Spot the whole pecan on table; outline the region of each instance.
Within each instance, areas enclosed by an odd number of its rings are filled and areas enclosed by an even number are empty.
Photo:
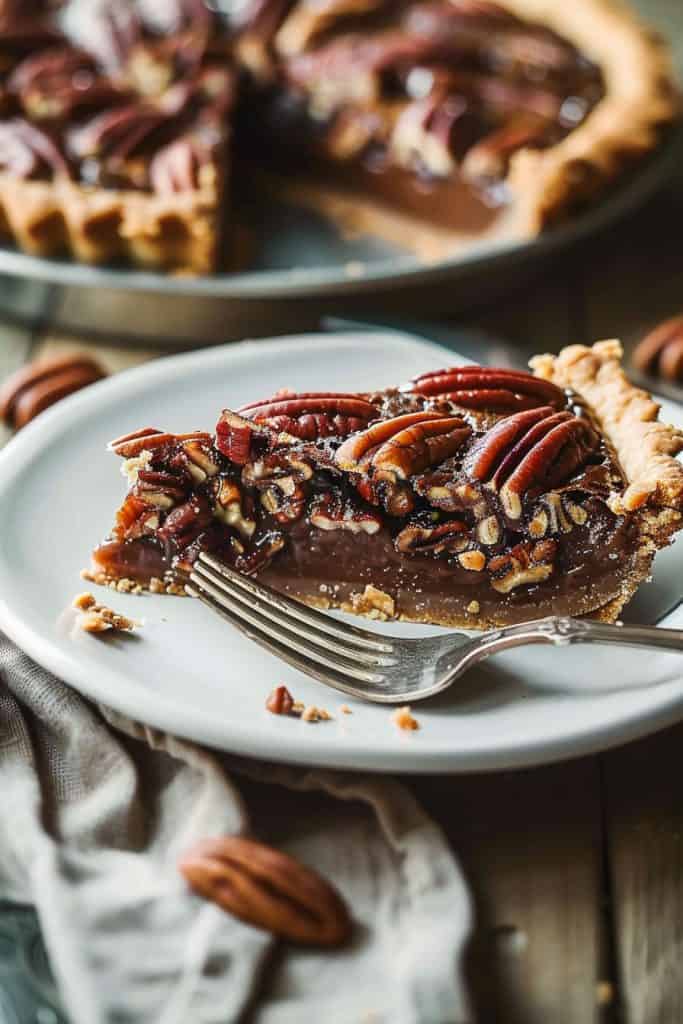
[[[646,335],[635,348],[632,358],[633,364],[637,369],[645,373],[656,374],[669,381],[676,383],[683,383],[683,313],[661,323]]]
[[[245,922],[298,944],[334,947],[342,945],[350,936],[352,926],[348,911],[338,892],[316,872],[289,856],[255,840],[234,836],[202,840],[182,857],[178,865],[180,871],[194,891]]]
[[[68,354],[34,361],[11,375],[0,389],[0,417],[8,426],[20,429],[55,402],[103,378],[106,373],[97,362],[85,354]]]

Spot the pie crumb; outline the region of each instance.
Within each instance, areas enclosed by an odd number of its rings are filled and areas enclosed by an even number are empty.
[[[356,614],[363,615],[373,619],[386,620],[395,617],[395,601],[390,595],[368,583],[362,594],[352,594],[350,601],[350,610]]]
[[[284,685],[278,685],[271,693],[266,701],[265,707],[271,714],[300,717],[302,721],[308,722],[329,721],[333,716],[326,710],[313,705],[306,706],[303,701],[295,701],[290,692]]]
[[[126,617],[103,605],[98,604],[94,596],[87,591],[76,596],[72,603],[74,608],[81,613],[78,624],[83,631],[89,633],[100,633],[110,630],[115,631],[130,632],[141,624]]]
[[[332,717],[325,709],[319,708],[313,705],[310,705],[305,707],[301,715],[302,721],[308,722],[327,721],[332,719]]]
[[[340,712],[346,715],[348,715],[352,714],[352,710],[351,709],[348,705],[345,704],[340,706]]]
[[[406,731],[412,731],[420,728],[418,721],[413,717],[409,706],[404,706],[396,709],[392,716],[392,720],[399,729]]]

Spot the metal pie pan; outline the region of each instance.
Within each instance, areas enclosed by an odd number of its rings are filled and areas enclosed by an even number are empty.
[[[114,267],[95,267],[64,260],[48,260],[24,254],[11,247],[0,247],[0,275],[8,275],[0,285],[0,306],[15,316],[40,315],[39,298],[27,303],[15,278],[49,302],[51,323],[100,334],[136,337],[155,343],[178,341],[196,344],[270,330],[310,326],[322,312],[340,311],[338,299],[344,298],[344,312],[390,307],[399,310],[429,295],[429,317],[486,303],[567,247],[595,234],[640,205],[670,178],[680,156],[683,133],[676,133],[633,176],[606,200],[569,223],[531,240],[476,246],[465,253],[427,264],[374,238],[342,239],[326,220],[304,210],[275,206],[261,218],[257,267],[249,271],[193,277]]]

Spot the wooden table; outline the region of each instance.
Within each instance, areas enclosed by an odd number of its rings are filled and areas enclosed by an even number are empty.
[[[624,1021],[634,1024],[679,1024],[683,1019],[683,786],[679,771],[683,757],[683,725],[603,754],[548,767],[486,775],[406,780],[449,836],[474,893],[478,921],[468,958],[468,976],[481,1021],[508,1024],[579,1024]],[[678,180],[637,215],[553,263],[541,278],[489,311],[474,312],[465,322],[516,342],[522,354],[555,349],[566,343],[619,335],[629,344],[659,318],[683,309],[683,168]],[[31,332],[6,324],[0,326],[0,375],[35,355],[87,345],[87,339],[56,336],[48,327]],[[680,0],[641,0],[640,6],[676,36],[683,67],[683,17]],[[138,363],[158,353],[97,345],[94,350],[111,372]]]

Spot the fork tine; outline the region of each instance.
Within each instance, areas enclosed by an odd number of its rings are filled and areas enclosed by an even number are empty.
[[[219,592],[237,602],[247,610],[265,619],[300,639],[306,639],[327,651],[338,654],[345,661],[373,668],[397,665],[397,658],[384,654],[355,649],[348,644],[335,640],[321,630],[301,622],[299,618],[289,614],[286,609],[281,609],[274,604],[263,599],[260,593],[253,594],[233,586],[232,581],[203,564],[196,564],[193,571],[196,576],[204,582],[212,584]]]
[[[242,575],[211,555],[201,552],[198,561],[209,567],[236,587],[269,604],[283,613],[288,613],[298,624],[303,623],[347,644],[354,644],[363,649],[392,654],[392,638],[381,636],[355,626],[337,622],[332,618],[293,599],[250,577]]]
[[[383,683],[384,677],[361,667],[338,655],[334,658],[328,657],[323,648],[299,639],[284,626],[265,620],[245,604],[239,602],[233,597],[193,571],[190,575],[190,585],[186,584],[186,590],[204,600],[208,597],[212,606],[256,641],[306,673],[330,682],[332,677],[345,683],[347,687],[357,683]],[[339,662],[348,661],[346,665]]]
[[[185,589],[190,596],[197,598],[254,642],[293,667],[331,687],[348,695],[381,702],[389,702],[380,689],[378,696],[374,694],[369,684],[356,684],[342,675],[331,670],[319,669],[283,645],[275,641],[248,625],[241,619],[219,604],[200,587],[186,582]]]

